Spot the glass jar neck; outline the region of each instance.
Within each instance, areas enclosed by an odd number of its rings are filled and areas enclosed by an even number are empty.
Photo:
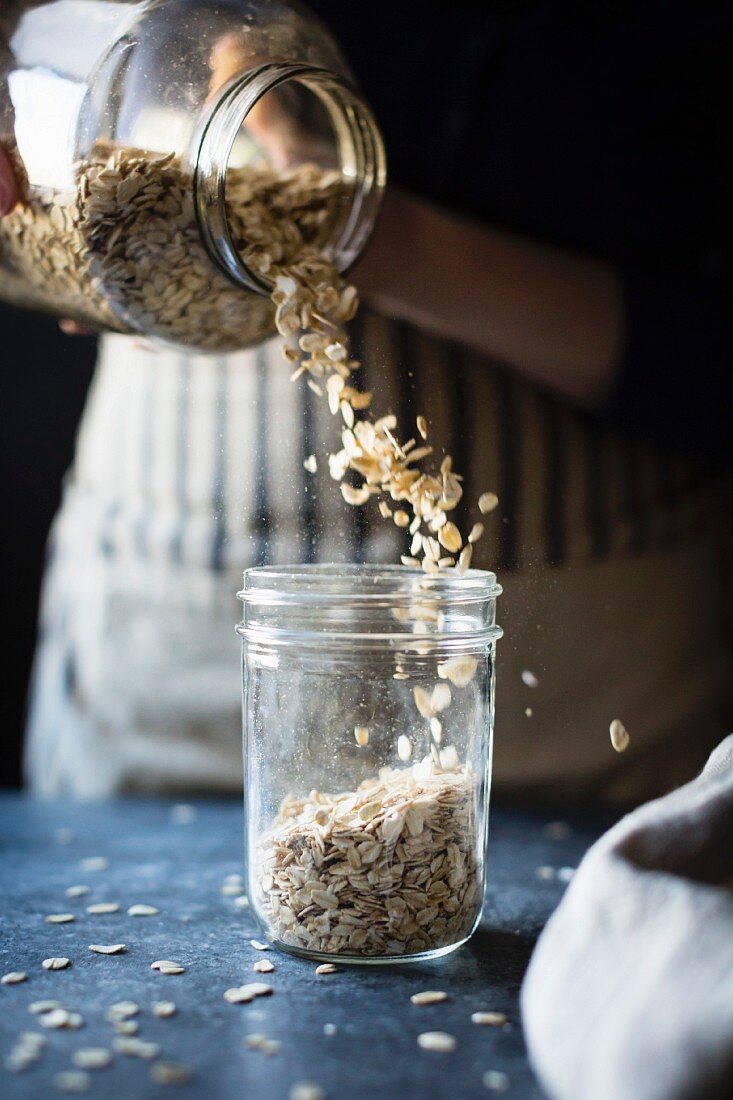
[[[305,646],[340,648],[353,653],[371,649],[386,652],[390,647],[431,656],[437,648],[457,652],[484,646],[503,634],[496,622],[496,601],[502,590],[493,573],[470,569],[463,577],[449,571],[429,576],[404,566],[327,564],[253,567],[244,573],[244,588],[238,595],[243,603],[243,621],[237,630],[249,641],[301,648]]]
[[[270,62],[236,75],[220,92],[216,102],[202,123],[193,166],[194,202],[202,239],[212,259],[238,285],[261,294],[269,294],[271,285],[245,263],[234,242],[226,209],[226,182],[235,142],[249,113],[262,97],[288,82],[295,82],[317,96],[328,114],[334,133],[340,171],[347,187],[350,201],[346,216],[340,220],[335,238],[326,245],[340,273],[345,273],[356,261],[368,242],[378,215],[386,181],[386,155],[379,128],[370,109],[352,85],[333,71],[305,64],[286,62]]]

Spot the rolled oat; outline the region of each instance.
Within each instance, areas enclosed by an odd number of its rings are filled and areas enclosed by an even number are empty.
[[[409,768],[383,771],[378,778],[362,783],[357,791],[332,796],[314,791],[307,798],[286,797],[272,826],[259,839],[254,862],[259,905],[276,939],[294,948],[346,956],[409,956],[453,944],[470,933],[480,907],[481,897],[475,805],[477,780],[470,770],[458,765],[457,753],[444,750],[439,767],[430,756]],[[315,819],[319,809],[328,812],[323,825]]]

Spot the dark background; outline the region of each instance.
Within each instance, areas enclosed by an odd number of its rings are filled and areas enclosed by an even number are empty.
[[[3,518],[3,537],[0,541],[0,605],[3,609],[6,644],[1,709],[3,745],[0,754],[0,786],[16,786],[20,778],[20,749],[28,681],[35,643],[39,589],[48,531],[60,499],[63,476],[71,461],[76,429],[92,374],[96,351],[95,339],[64,336],[53,319],[0,305],[0,513]]]

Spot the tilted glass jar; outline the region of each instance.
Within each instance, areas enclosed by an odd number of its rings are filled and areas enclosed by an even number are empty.
[[[301,6],[281,0],[13,0],[0,14],[0,141],[16,163],[24,199],[0,225],[0,298],[43,309],[93,327],[150,336],[196,348],[225,352],[253,344],[274,331],[268,263],[299,242],[318,247],[343,274],[363,251],[377,216],[386,179],[385,154],[379,130],[329,32]]]
[[[442,955],[460,946],[476,929],[482,909],[494,710],[494,649],[501,632],[495,621],[496,600],[501,590],[491,572],[429,576],[405,567],[320,565],[249,569],[245,574],[242,621],[246,852],[249,901],[266,936],[279,947],[309,958],[367,963],[392,962]]]

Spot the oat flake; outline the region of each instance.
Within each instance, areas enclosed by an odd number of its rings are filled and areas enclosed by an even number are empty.
[[[420,1006],[425,1005],[430,1005],[446,1001],[449,996],[443,991],[424,991],[412,995],[410,998],[412,1004]]]
[[[157,1062],[150,1068],[149,1075],[153,1082],[162,1085],[183,1085],[188,1083],[192,1078],[192,1074],[191,1070],[181,1064],[162,1062]]]
[[[72,1054],[72,1060],[76,1066],[83,1070],[104,1068],[110,1065],[112,1061],[112,1054],[105,1048],[98,1047],[96,1048],[81,1048]]]
[[[51,957],[42,961],[42,967],[47,970],[54,971],[68,968],[71,964],[69,959],[64,957]]]
[[[19,984],[27,980],[27,972],[17,971],[7,973],[0,978],[0,984],[8,985]]]
[[[92,1082],[91,1076],[80,1069],[79,1071],[62,1071],[56,1074],[53,1079],[53,1083],[56,1088],[62,1091],[70,1093],[81,1093],[86,1092],[91,1088]]]
[[[417,1038],[418,1045],[424,1050],[442,1053],[448,1053],[453,1052],[456,1048],[457,1043],[454,1037],[447,1033],[438,1031],[421,1033]]]

